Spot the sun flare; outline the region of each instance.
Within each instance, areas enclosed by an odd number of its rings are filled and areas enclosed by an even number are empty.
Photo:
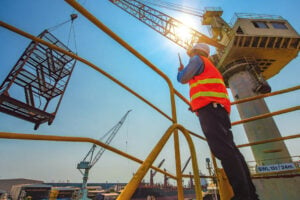
[[[176,30],[176,35],[182,40],[186,41],[187,40],[191,40],[192,38],[192,32],[191,27],[195,27],[196,25],[194,19],[189,16],[183,15],[179,16],[178,15],[178,20],[182,23],[178,23],[175,32]]]
[[[176,31],[176,35],[182,40],[187,41],[185,40],[190,40],[192,36],[190,29],[186,26],[185,25],[181,25],[177,27]]]

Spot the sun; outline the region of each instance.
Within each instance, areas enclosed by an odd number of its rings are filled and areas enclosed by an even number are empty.
[[[182,24],[183,25],[178,25],[180,26],[176,27],[175,33],[177,37],[178,37],[182,40],[186,41],[191,39],[192,37],[191,31],[190,28]]]
[[[190,40],[191,40],[193,35],[192,32],[194,32],[190,28],[194,26],[193,22],[195,21],[190,17],[185,15],[182,15],[178,17],[179,22],[180,21],[177,25],[176,23],[175,33],[178,38],[185,41]]]

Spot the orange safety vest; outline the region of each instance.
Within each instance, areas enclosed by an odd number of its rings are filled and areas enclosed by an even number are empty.
[[[195,111],[209,104],[209,103],[214,102],[222,104],[229,114],[231,109],[230,102],[226,88],[223,78],[221,74],[208,58],[200,56],[204,63],[204,71],[198,75],[194,77],[189,81],[190,91],[190,102],[192,110]]]

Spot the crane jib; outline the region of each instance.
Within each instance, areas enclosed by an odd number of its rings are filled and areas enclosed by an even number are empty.
[[[221,44],[217,41],[199,32],[198,31],[187,26],[183,23],[178,20],[163,13],[159,11],[136,0],[108,0],[112,3],[122,9],[142,22],[154,30],[187,50],[189,49],[196,43],[202,42],[215,47],[222,50],[225,46]],[[190,34],[189,39],[182,38],[178,36],[178,28],[183,26],[187,29]]]

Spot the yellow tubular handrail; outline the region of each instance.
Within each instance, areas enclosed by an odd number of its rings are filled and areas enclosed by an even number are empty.
[[[295,111],[300,109],[300,106],[296,106],[294,107],[293,107],[281,110],[274,112],[263,114],[256,116],[248,118],[243,120],[237,121],[232,123],[232,126],[239,124],[248,122],[260,119],[266,118],[277,115],[282,114],[289,112]]]
[[[195,184],[196,198],[200,200],[202,198],[199,172],[198,171],[198,167],[195,149],[192,139],[187,130],[185,130],[182,126],[177,124],[173,124],[165,133],[156,145],[151,152],[137,171],[131,180],[124,189],[117,199],[117,200],[130,199],[141,181],[160,152],[168,140],[172,133],[176,129],[180,129],[185,137],[189,146],[191,155],[193,169]]]
[[[140,95],[112,76],[94,64],[83,58],[75,54],[65,50],[59,47],[32,35],[21,30],[2,21],[0,21],[0,26],[1,26],[16,33],[21,35],[34,41],[45,45],[52,49],[56,50],[73,58],[85,64],[100,73],[107,77],[111,80],[119,85],[143,101],[151,107],[157,111],[171,121],[172,121],[172,118],[171,118],[166,114],[162,111],[152,104],[150,102]]]
[[[293,87],[281,90],[280,90],[273,92],[259,95],[242,99],[232,102],[231,101],[231,105],[239,104],[242,103],[258,99],[266,97],[269,97],[290,92],[300,89],[300,85]],[[190,104],[188,100],[181,94],[176,90],[175,89],[175,94],[180,98],[189,106]]]
[[[248,122],[256,120],[273,116],[286,113],[289,112],[295,111],[300,109],[299,106],[295,106],[290,108],[281,110],[271,113],[264,114],[253,117],[252,117],[231,123],[232,126],[239,124]],[[233,102],[231,102],[231,105],[242,103],[258,99],[266,97],[268,97],[293,91],[298,90],[300,89],[300,85],[298,86],[296,86],[289,88],[277,91],[271,93],[263,94],[252,97],[246,98]]]
[[[108,145],[97,140],[85,137],[77,137],[45,135],[24,134],[16,133],[0,132],[0,138],[12,139],[33,140],[59,141],[68,142],[87,142],[95,144],[129,159],[137,162],[142,164],[139,169],[118,198],[119,199],[130,199],[142,179],[150,168],[152,168],[158,171],[162,171],[160,169],[152,166],[152,164],[168,140],[172,133],[176,129],[180,129],[185,137],[189,146],[191,155],[194,177],[195,181],[196,199],[202,199],[200,180],[195,148],[192,140],[187,130],[185,130],[182,126],[177,124],[173,124],[166,132],[154,148],[145,161],[142,161],[130,155]],[[177,180],[177,178],[167,173],[163,173]]]
[[[242,103],[258,99],[266,97],[274,96],[276,95],[285,93],[293,91],[298,90],[300,89],[300,84],[299,86],[295,86],[290,88],[285,89],[273,92],[259,95],[253,97],[245,98],[240,100],[234,101],[236,102],[231,102],[231,105]]]
[[[189,106],[190,106],[190,102],[180,93],[176,90],[175,89],[175,94],[180,98]]]
[[[25,32],[2,21],[0,21],[0,26],[4,27],[14,32],[24,36],[32,40],[43,44],[47,46],[52,49],[54,49],[67,55],[87,65],[106,76],[113,81],[142,100],[160,113],[164,116],[169,119],[174,123],[174,119],[176,119],[176,114],[177,113],[172,110],[175,110],[175,106],[174,93],[172,89],[174,87],[171,87],[170,91],[171,95],[172,111],[173,111],[172,114],[173,118],[172,119],[167,115],[160,110],[144,98],[110,75],[109,74],[92,63],[80,57],[73,53],[69,52],[54,45],[39,38]],[[182,183],[181,166],[180,156],[179,145],[178,132],[177,134],[175,129],[174,139],[176,166],[177,181],[178,191],[178,196],[179,200],[184,198],[183,193]],[[161,173],[161,170],[157,170],[160,171]]]
[[[91,22],[113,39],[121,45],[135,56],[154,71],[159,74],[162,78],[164,78],[168,85],[170,90],[170,94],[172,107],[172,112],[173,120],[176,119],[176,110],[174,106],[175,105],[174,94],[174,88],[171,81],[166,74],[165,74],[161,71],[153,64],[136,50],[127,43],[121,38],[102,23],[94,16],[90,13],[87,10],[74,0],[64,0],[68,3],[75,9],[84,16]]]
[[[300,137],[300,134],[296,134],[294,135],[288,136],[277,138],[270,139],[266,140],[259,141],[246,144],[237,145],[237,147],[244,147],[256,145],[268,143],[279,141],[298,138]]]
[[[66,51],[41,39],[31,35],[12,26],[1,21],[0,20],[0,25],[10,30],[26,37],[30,39],[43,44],[51,48],[61,52],[70,56],[77,60],[78,60],[94,69],[107,77],[137,97],[156,110],[168,119],[174,122],[169,116],[160,110],[144,98],[132,90],[100,68],[86,60],[72,53]],[[272,116],[292,111],[299,110],[300,106],[297,106],[292,108],[279,111],[272,113],[265,114],[251,118],[243,120],[239,122],[234,122],[233,125],[234,125],[250,121]],[[299,89],[300,85],[295,87],[267,94],[240,100],[232,103],[235,104],[253,100],[259,98],[271,96],[284,93],[284,92],[288,92]],[[143,163],[144,162],[132,156],[127,155],[115,149],[111,149],[111,147],[103,145],[96,140],[94,142],[89,138],[84,138],[82,142],[91,142],[104,147],[112,151],[128,158],[139,163]],[[25,139],[27,138],[23,136],[29,136],[28,139],[37,140],[37,137],[31,138],[30,139],[30,134],[21,134],[22,136],[14,138],[15,137],[14,133],[5,133],[11,136],[4,136],[2,131],[0,134],[0,138],[15,139]],[[180,174],[180,178],[178,180],[178,176],[174,176],[154,166],[149,166],[153,169],[159,172],[179,181],[182,177],[186,177],[189,175],[184,175]],[[238,147],[248,146],[253,145],[270,142],[277,140],[278,139],[270,139],[272,140],[263,141],[241,145],[238,145]],[[63,136],[41,136],[45,139],[38,139],[39,140],[49,140],[58,141],[57,139],[53,139],[53,137],[65,137]],[[187,103],[189,102],[179,93],[175,90],[173,90],[175,94],[185,101]],[[194,133],[189,131],[190,134],[195,136],[201,139],[206,140],[205,138]],[[291,139],[299,136],[291,136],[289,137],[283,137],[282,140],[287,139]],[[74,141],[72,140],[60,140],[63,141]],[[180,185],[179,185],[178,190],[180,194]],[[78,142],[81,140],[73,140]],[[36,134],[32,136],[37,136]],[[179,198],[181,195],[179,194]]]
[[[172,113],[172,119],[173,123],[177,123],[176,109],[175,105],[175,101],[174,88],[170,79],[153,64],[127,43],[107,27],[102,23],[94,16],[90,13],[87,10],[74,0],[64,0],[68,3],[75,9],[79,12],[95,25],[120,44],[135,56],[148,66],[162,77],[164,78],[167,83],[169,87]],[[174,130],[174,147],[175,155],[176,169],[177,181],[178,195],[178,199],[184,199],[182,183],[181,162],[180,158],[179,139],[177,130]]]
[[[238,148],[250,146],[262,144],[270,143],[279,141],[292,139],[299,138],[300,138],[300,134],[296,134],[294,135],[288,136],[277,138],[270,139],[266,140],[259,141],[246,144],[237,145]],[[256,174],[254,174],[251,176],[255,178],[260,177],[269,177],[274,174],[278,176],[279,172],[281,174],[287,174],[298,173],[300,172],[300,168],[296,169],[290,170],[288,170],[277,172],[279,171],[273,172],[267,172]]]
[[[182,177],[189,176],[181,174],[181,166],[178,129],[180,130],[187,141],[191,156],[196,196],[197,200],[203,199],[202,197],[199,172],[195,148],[191,136],[192,135],[206,141],[205,138],[192,132],[187,130],[182,126],[177,123],[175,100],[175,94],[186,103],[189,105],[189,101],[174,88],[171,81],[166,74],[161,71],[153,64],[127,43],[102,23],[78,3],[74,0],[64,0],[70,5],[84,16],[91,22],[139,59],[164,79],[168,84],[170,95],[171,109],[172,117],[166,114],[143,97],[109,74],[94,64],[76,55],[48,42],[29,34],[6,23],[0,20],[0,26],[10,30],[34,41],[45,45],[52,49],[56,50],[73,58],[87,65],[108,78],[143,101],[172,122],[172,124],[165,133],[144,161],[108,145],[97,140],[85,137],[72,137],[64,136],[42,135],[25,134],[17,133],[0,132],[0,138],[12,139],[33,140],[59,141],[70,142],[87,142],[95,144],[124,157],[141,164],[138,170],[132,178],[118,198],[118,200],[123,199],[130,199],[149,169],[151,168],[176,180],[177,181],[178,199],[182,200],[184,199],[182,182]],[[173,132],[176,169],[176,176],[173,175],[152,165],[155,160],[172,134]],[[300,106],[296,106],[291,108],[282,110],[253,117],[232,123],[232,125],[235,125],[293,111],[299,110]],[[275,95],[300,89],[300,85],[295,87],[275,92],[239,100],[231,103],[232,105],[261,98]],[[255,145],[300,137],[299,133],[298,135],[284,137],[250,143],[237,146],[240,147]],[[214,167],[217,168],[215,157],[212,155]],[[220,190],[220,194],[225,191]]]
[[[124,157],[141,164],[143,163],[143,161],[131,155],[117,149],[106,144],[101,142],[101,141],[86,137],[74,137],[66,136],[46,135],[26,134],[20,133],[4,132],[0,132],[0,138],[10,139],[31,140],[49,141],[66,142],[86,142],[95,144],[104,148],[119,155]],[[164,171],[159,168],[152,166],[151,167],[151,168],[174,179],[176,179],[177,178],[173,175]]]

